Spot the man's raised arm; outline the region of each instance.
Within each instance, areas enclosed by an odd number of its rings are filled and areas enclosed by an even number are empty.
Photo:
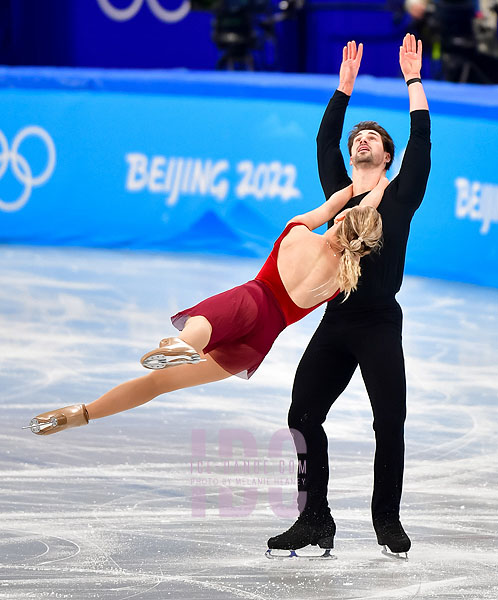
[[[339,77],[339,85],[327,107],[322,120],[317,137],[317,152],[319,175],[322,187],[326,198],[330,197],[334,192],[349,185],[351,181],[347,173],[340,147],[340,141],[342,133],[345,113],[359,69],[364,45],[360,44],[357,49],[355,41],[349,43],[344,48]]]
[[[411,206],[412,210],[416,210],[421,204],[425,191],[430,169],[430,120],[428,104],[420,76],[422,60],[422,44],[419,39],[418,43],[412,34],[407,34],[400,49],[399,61],[403,76],[408,87],[411,125],[410,136],[399,174],[395,179],[397,188],[397,197],[399,201]]]
[[[351,96],[359,69],[361,62],[363,51],[363,43],[359,44],[357,49],[355,41],[350,41],[343,49],[343,57],[340,69],[339,78],[340,80],[338,90],[349,96]]]
[[[410,105],[410,112],[417,110],[429,110],[428,104],[421,80],[420,76],[422,63],[422,44],[421,40],[417,40],[413,34],[407,34],[403,40],[403,44],[400,48],[399,62],[405,81],[408,86],[408,90]]]

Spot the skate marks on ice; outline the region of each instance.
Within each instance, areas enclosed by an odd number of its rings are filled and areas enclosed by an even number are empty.
[[[145,533],[134,534],[131,543],[116,543],[114,549],[107,540],[105,552],[102,547],[103,539],[99,542],[79,531],[73,533],[92,554],[57,566],[25,561],[23,565],[11,565],[7,578],[1,577],[8,585],[8,598],[45,597],[88,598],[111,598],[122,599],[135,597],[156,598],[172,597],[181,598],[244,598],[256,600],[275,598],[397,598],[434,597],[482,597],[461,594],[466,577],[442,578],[442,571],[422,573],[423,564],[418,563],[409,568],[389,560],[365,558],[372,553],[360,546],[347,551],[342,550],[338,560],[329,562],[326,566],[315,562],[273,563],[269,569],[253,556],[257,550],[254,545],[233,547],[229,552],[219,544],[214,548],[208,538],[215,535],[217,523],[210,523],[201,534],[190,537],[185,530],[189,524],[181,523],[187,542],[182,548],[182,534],[175,535],[174,528],[166,527],[151,545],[149,525],[145,525]],[[159,559],[157,548],[164,547],[164,539],[168,534],[175,538],[172,544],[167,544],[163,555]],[[233,527],[222,530],[224,536],[234,535]],[[46,543],[57,545],[56,539],[46,536]],[[440,591],[446,595],[434,594]]]
[[[23,547],[21,535],[6,531],[7,552],[0,566],[1,577],[0,598],[41,598],[46,597],[69,598],[115,598],[121,600],[137,597],[155,598],[172,597],[185,598],[216,597],[261,599],[259,594],[240,590],[223,577],[206,576],[195,567],[193,573],[188,573],[190,569],[181,567],[188,558],[184,551],[180,553],[180,560],[165,556],[158,560],[157,556],[150,556],[147,549],[142,546],[140,538],[123,546],[121,541],[113,549],[107,540],[90,538],[86,533],[77,531],[71,534],[80,537],[81,549],[86,547],[87,553],[76,561],[72,548],[79,545],[68,539],[45,535],[34,541],[45,548],[40,554],[27,557],[32,548]],[[162,564],[174,564],[173,572],[185,574],[164,573]],[[24,537],[32,540],[41,534],[27,531]],[[129,557],[138,552],[140,561],[130,562]],[[118,555],[121,551],[127,555],[122,562]],[[57,528],[57,521],[52,515],[48,516]],[[43,560],[47,555],[57,557]]]
[[[137,359],[170,331],[168,315],[205,297],[251,278],[260,264],[252,260],[182,258],[143,253],[3,248],[0,288],[0,361],[2,428],[0,435],[0,515],[2,531],[0,546],[0,599],[48,598],[157,599],[303,599],[427,598],[489,600],[498,598],[498,489],[498,418],[496,352],[498,293],[494,290],[407,278],[400,297],[405,313],[404,343],[408,374],[407,460],[402,521],[414,544],[407,562],[382,556],[369,519],[373,441],[370,408],[359,376],[332,410],[326,424],[331,450],[332,501],[338,529],[332,561],[272,561],[265,559],[266,539],[288,528],[293,519],[275,516],[268,501],[268,485],[259,484],[257,506],[244,518],[219,516],[219,486],[206,485],[206,516],[192,518],[191,435],[194,428],[207,430],[206,458],[219,465],[218,430],[241,427],[256,438],[260,458],[265,456],[271,434],[285,426],[293,371],[321,315],[318,311],[284,332],[251,382],[232,380],[163,397],[129,413],[56,435],[40,438],[20,429],[33,415],[55,406],[88,401],[122,380],[144,374]],[[282,481],[284,502],[291,503],[293,483]],[[246,487],[233,484],[234,495],[241,501]],[[287,463],[293,456],[290,441],[282,457]]]

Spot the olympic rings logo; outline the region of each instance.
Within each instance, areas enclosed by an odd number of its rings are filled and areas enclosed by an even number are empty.
[[[56,161],[56,152],[54,142],[48,133],[42,128],[38,126],[28,126],[18,132],[14,138],[11,149],[9,151],[9,144],[4,134],[0,129],[0,179],[4,176],[10,163],[14,175],[17,180],[24,185],[24,190],[20,196],[14,201],[8,202],[0,198],[0,210],[7,212],[13,212],[19,210],[25,205],[29,198],[33,187],[37,187],[43,185],[51,176],[55,167]],[[38,176],[33,176],[31,168],[27,160],[19,151],[21,145],[24,140],[31,136],[39,137],[45,144],[47,151],[47,163],[44,170]]]
[[[183,0],[182,4],[177,9],[171,10],[166,9],[160,4],[159,0],[132,0],[131,4],[126,8],[117,8],[112,4],[110,0],[96,0],[103,12],[110,18],[116,21],[127,21],[134,18],[146,1],[152,13],[160,20],[167,23],[174,23],[183,19],[190,12],[190,0]]]

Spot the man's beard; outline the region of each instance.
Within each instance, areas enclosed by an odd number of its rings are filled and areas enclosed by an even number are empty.
[[[376,167],[382,164],[382,161],[375,162],[373,152],[369,151],[368,152],[364,152],[360,154],[357,154],[352,157],[352,164],[357,167],[360,165],[364,165],[372,167]]]
[[[370,151],[368,152],[364,152],[360,154],[356,154],[353,158],[353,165],[356,166],[359,164],[364,164],[373,163],[373,157],[371,152]]]

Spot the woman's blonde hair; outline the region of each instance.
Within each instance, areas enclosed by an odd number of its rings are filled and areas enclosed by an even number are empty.
[[[337,239],[342,250],[342,254],[339,264],[339,268],[336,280],[339,286],[340,290],[344,292],[344,301],[348,298],[352,291],[356,290],[358,281],[361,274],[360,259],[371,252],[379,250],[382,244],[382,218],[375,208],[368,206],[357,206],[347,212],[337,231]]]

